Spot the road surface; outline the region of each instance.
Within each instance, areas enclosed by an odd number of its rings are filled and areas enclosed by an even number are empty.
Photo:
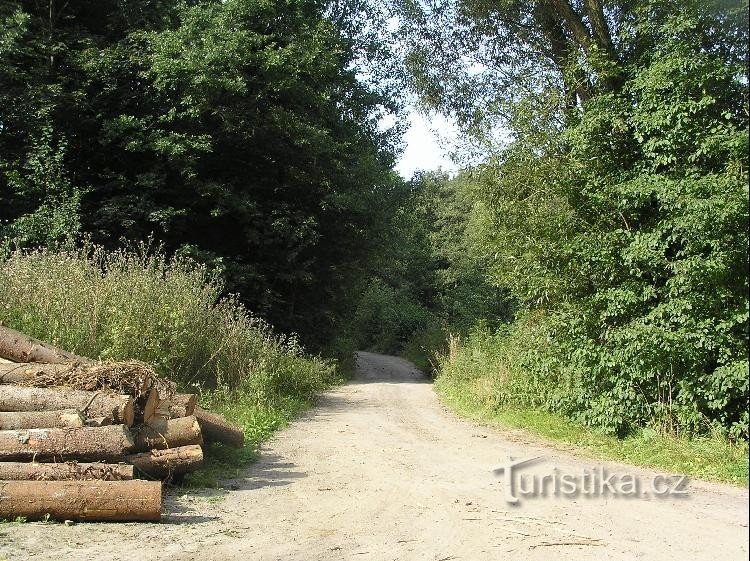
[[[0,560],[195,560],[206,561],[249,560],[429,560],[634,560],[743,560],[748,558],[748,489],[690,481],[684,494],[668,494],[678,482],[651,471],[615,464],[601,466],[608,472],[596,480],[601,465],[518,433],[491,429],[455,417],[440,406],[431,386],[411,364],[399,358],[362,352],[357,355],[357,374],[351,383],[323,394],[317,406],[263,446],[261,458],[238,479],[224,482],[227,490],[168,495],[162,524],[0,524]],[[509,461],[539,458],[513,472],[514,492],[509,492],[507,471],[495,472]],[[608,476],[623,484],[603,495],[599,486]],[[547,477],[546,496],[532,496],[533,485]],[[638,497],[626,496],[629,480],[638,481]],[[563,476],[569,477],[563,494]],[[556,477],[558,493],[551,486]]]

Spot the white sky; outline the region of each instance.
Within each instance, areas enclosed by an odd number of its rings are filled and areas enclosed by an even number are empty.
[[[449,157],[451,146],[459,136],[456,128],[443,117],[439,115],[433,115],[425,116],[412,109],[409,113],[410,126],[404,137],[406,147],[396,166],[396,171],[406,179],[410,179],[415,171],[419,170],[432,171],[440,168],[450,173],[457,171],[458,167]]]

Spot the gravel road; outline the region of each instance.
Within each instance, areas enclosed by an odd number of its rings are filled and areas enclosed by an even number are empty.
[[[582,458],[519,433],[486,428],[457,418],[440,406],[429,382],[408,362],[399,358],[360,352],[355,380],[322,395],[317,406],[263,446],[260,461],[250,466],[242,478],[224,482],[226,489],[167,496],[164,521],[159,524],[0,524],[0,560],[225,560],[427,560],[431,561],[520,559],[623,560],[743,560],[748,558],[748,489],[693,481],[679,495],[666,492],[679,482],[651,471]],[[514,471],[514,493],[509,492],[507,471],[494,472],[509,461],[540,458]],[[532,483],[545,484],[546,496],[531,496]],[[603,492],[605,478],[620,495]],[[623,495],[637,489],[637,497]]]

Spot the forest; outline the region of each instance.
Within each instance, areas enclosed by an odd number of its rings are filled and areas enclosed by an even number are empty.
[[[404,355],[431,371],[439,390],[491,408],[544,410],[620,438],[646,428],[673,435],[718,435],[735,443],[748,440],[748,3],[743,0],[191,0],[0,0],[0,323],[58,343],[86,357],[145,359],[184,384],[200,383],[223,392],[243,387],[269,399],[307,398],[334,379],[333,367],[359,348]],[[450,118],[461,131],[460,172],[424,171],[404,180],[396,172],[409,106]]]

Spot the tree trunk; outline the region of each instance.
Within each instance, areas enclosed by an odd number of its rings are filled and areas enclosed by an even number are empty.
[[[95,521],[159,521],[161,514],[161,482],[134,481],[10,481],[0,482],[0,518],[11,519],[18,517],[34,520],[45,519],[48,515],[56,520]]]
[[[244,446],[244,434],[240,428],[226,422],[224,418],[220,415],[206,411],[199,407],[196,407],[195,414],[201,429],[204,438],[207,440],[220,442],[236,448],[240,448]]]
[[[82,364],[93,363],[91,359],[66,352],[27,335],[6,327],[0,326],[0,357],[16,362],[26,363],[30,362],[57,363],[75,362]]]
[[[0,430],[40,428],[72,428],[84,426],[84,418],[77,409],[65,409],[64,410],[31,412],[0,412]]]
[[[130,396],[57,388],[39,388],[4,385],[0,385],[0,411],[30,411],[57,410],[69,408],[77,408],[87,418],[103,417],[109,420],[111,424],[124,424],[131,427],[134,420],[134,412],[133,401]]]
[[[139,451],[158,449],[174,448],[182,446],[201,445],[203,441],[200,427],[195,417],[192,416],[169,420],[151,426],[141,425],[134,433],[135,449]]]
[[[188,417],[194,415],[197,399],[195,394],[175,394],[173,398],[169,402],[169,414],[171,419],[183,417]]]
[[[141,472],[147,476],[161,479],[197,470],[203,465],[203,452],[201,447],[197,445],[192,445],[162,450],[154,450],[147,452],[129,455],[125,457],[125,461],[132,464]]]
[[[70,480],[105,480],[112,481],[133,479],[134,466],[126,464],[65,462],[61,463],[4,462],[0,462],[0,480],[43,480],[47,481]]]
[[[71,363],[52,364],[36,363],[0,363],[0,384],[16,384],[37,387],[61,387],[88,391],[115,390],[121,394],[126,394],[145,400],[148,396],[148,392],[154,387],[156,375],[148,367],[135,361],[128,362],[94,363],[83,364]]]
[[[101,427],[89,427],[62,429],[33,429],[0,431],[0,461],[22,460],[57,460],[104,461],[118,461],[133,448],[134,443],[130,431],[123,425],[112,425]]]

